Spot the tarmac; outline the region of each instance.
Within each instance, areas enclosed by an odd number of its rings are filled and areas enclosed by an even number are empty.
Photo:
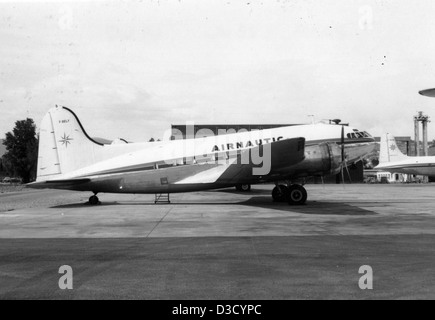
[[[0,194],[0,299],[435,299],[435,184],[417,184],[377,185],[354,184],[349,185],[306,185],[308,200],[304,206],[291,206],[286,203],[273,203],[270,197],[272,185],[255,185],[250,193],[238,192],[232,189],[171,195],[171,204],[154,204],[154,195],[98,194],[102,205],[92,206],[85,204],[91,193],[31,189]],[[73,274],[73,290],[61,290],[58,285],[60,277],[59,268],[64,265],[72,266]],[[359,267],[369,265],[373,271],[373,289],[361,290]]]

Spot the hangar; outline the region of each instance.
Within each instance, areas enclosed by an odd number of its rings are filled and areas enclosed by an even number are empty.
[[[300,124],[197,124],[190,126],[185,124],[181,125],[177,124],[175,125],[171,125],[172,139],[179,139],[181,136],[184,140],[188,136],[202,137],[207,136],[210,132],[214,135],[222,134],[224,131],[229,132],[249,131],[258,130],[277,128],[281,127],[298,125]]]

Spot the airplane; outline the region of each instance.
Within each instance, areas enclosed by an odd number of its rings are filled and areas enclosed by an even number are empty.
[[[426,156],[410,157],[402,153],[397,145],[395,138],[392,134],[387,133],[381,137],[379,165],[374,168],[375,169],[382,170],[394,173],[400,173],[416,175],[420,175],[435,176],[435,156]]]
[[[164,194],[205,190],[232,187],[242,184],[276,183],[271,193],[274,201],[286,201],[292,205],[303,205],[307,199],[307,190],[299,183],[295,183],[302,178],[338,173],[347,165],[360,159],[373,151],[375,144],[374,138],[366,132],[346,126],[321,123],[283,127],[198,138],[156,142],[132,143],[118,139],[110,144],[103,144],[90,137],[86,132],[76,114],[69,107],[57,106],[50,109],[43,119],[40,128],[38,163],[36,182],[30,183],[27,187],[43,189],[48,188],[93,192],[88,202],[93,205],[99,204],[98,193]]]

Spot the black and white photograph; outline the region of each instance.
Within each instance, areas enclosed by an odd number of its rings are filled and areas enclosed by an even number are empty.
[[[265,317],[272,315],[269,303],[296,300],[435,300],[435,104],[435,2],[427,0],[323,0],[81,0],[61,1],[0,0],[0,300],[147,300],[164,302],[155,313],[176,318]]]

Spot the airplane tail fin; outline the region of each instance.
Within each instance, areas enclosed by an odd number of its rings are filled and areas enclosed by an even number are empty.
[[[383,135],[381,139],[380,146],[380,154],[379,163],[384,163],[402,160],[403,160],[409,157],[402,153],[397,145],[396,141],[393,135],[392,135],[388,133],[384,135]]]
[[[103,149],[103,144],[98,143],[88,136],[74,112],[65,107],[56,106],[50,109],[43,119],[40,127],[39,146],[37,174],[37,181],[44,181],[58,178],[60,175],[68,173],[95,163],[96,155]]]

